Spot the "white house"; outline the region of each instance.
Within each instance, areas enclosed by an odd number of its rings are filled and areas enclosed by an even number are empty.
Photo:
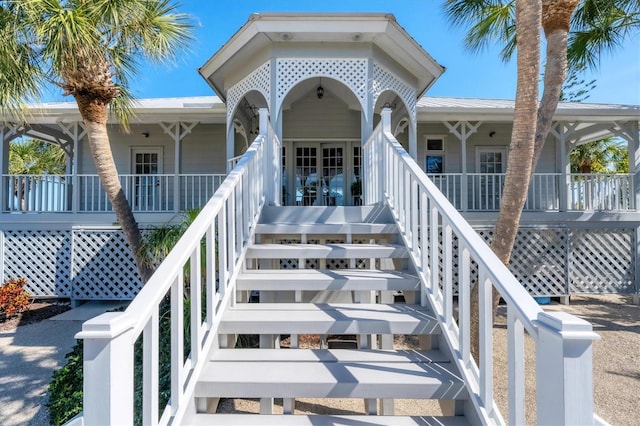
[[[224,178],[234,159],[243,153],[258,132],[258,108],[268,108],[274,127],[282,140],[282,205],[354,205],[362,201],[352,191],[353,183],[361,180],[361,146],[380,119],[381,108],[391,106],[393,133],[464,217],[488,240],[497,217],[511,131],[513,101],[498,100],[431,98],[423,95],[444,69],[386,15],[342,16],[325,36],[306,31],[303,27],[318,17],[256,14],[199,71],[219,96],[193,98],[145,99],[138,102],[130,134],[125,134],[115,122],[111,126],[112,147],[125,190],[141,225],[164,223],[184,209],[202,207]],[[638,265],[640,186],[638,182],[638,106],[561,103],[531,186],[512,269],[533,295],[562,296],[578,293],[638,292],[640,277]],[[100,185],[85,139],[82,123],[74,103],[53,103],[33,106],[28,125],[8,122],[2,129],[1,241],[3,246],[2,277],[28,276],[33,294],[66,296],[75,299],[130,299],[138,285],[121,292],[85,292],[83,282],[96,280],[89,263],[118,264],[120,270],[115,276],[109,272],[100,279],[136,281],[134,264],[118,252],[123,239],[112,231],[115,217]],[[67,173],[62,177],[8,176],[8,143],[25,134],[63,146],[68,155]],[[609,135],[619,136],[628,142],[630,174],[571,174],[568,156],[574,146]],[[35,272],[21,262],[22,254],[35,252],[43,256],[42,270]],[[293,30],[281,30],[282,16],[292,21]],[[22,202],[13,194],[26,192]],[[81,259],[91,246],[89,258]]]
[[[405,383],[395,394],[375,393],[382,383],[357,380],[351,393],[337,390],[333,396],[367,398],[370,413],[376,412],[371,402],[381,397],[384,414],[394,413],[388,398],[440,397],[451,416],[465,415],[468,422],[503,423],[491,393],[491,361],[470,364],[467,327],[469,282],[492,283],[516,312],[508,323],[517,337],[524,327],[538,341],[549,339],[548,347],[563,348],[538,362],[554,369],[539,375],[538,422],[575,423],[594,420],[590,399],[590,374],[565,377],[561,359],[571,345],[585,349],[576,371],[590,370],[591,326],[574,318],[543,314],[530,297],[610,292],[637,293],[640,285],[640,179],[639,106],[561,103],[533,180],[510,269],[519,282],[503,268],[480,241],[490,239],[499,208],[513,117],[513,101],[425,97],[425,93],[445,70],[405,32],[392,15],[382,14],[256,14],[198,70],[218,96],[140,100],[128,135],[114,121],[110,129],[112,147],[125,191],[141,226],[172,221],[181,210],[207,205],[194,227],[124,314],[110,314],[86,325],[81,337],[102,350],[84,366],[89,376],[107,386],[108,395],[86,389],[85,421],[129,422],[132,418],[131,395],[121,387],[132,379],[132,368],[119,369],[110,363],[129,351],[138,334],[157,336],[157,306],[167,292],[180,301],[185,261],[193,266],[205,252],[209,261],[206,273],[191,272],[191,288],[208,288],[206,297],[192,289],[192,306],[206,305],[207,319],[192,317],[191,354],[187,363],[175,361],[171,401],[159,420],[157,398],[145,399],[144,417],[152,423],[202,414],[201,421],[251,422],[203,415],[218,396],[262,396],[264,412],[270,412],[269,395],[285,397],[286,411],[294,412],[294,397],[328,393],[308,383],[300,388],[290,384],[254,383],[255,393],[244,388],[232,377],[222,384],[211,377],[236,368],[222,349],[237,335],[252,330],[263,335],[262,346],[277,347],[277,335],[308,333],[303,326],[288,329],[271,324],[267,310],[252,324],[240,325],[224,316],[243,302],[245,291],[261,291],[261,301],[318,302],[319,290],[349,290],[355,301],[389,302],[390,292],[398,291],[434,314],[432,322],[416,318],[410,330],[384,318],[385,331],[335,321],[360,336],[359,348],[389,349],[388,334],[438,334],[424,349],[439,347],[455,365],[448,392],[442,385],[408,384],[406,374],[382,379],[384,383]],[[77,299],[133,299],[141,286],[95,172],[79,113],[72,103],[33,105],[28,124],[10,123],[2,127],[1,241],[2,277],[28,276],[34,293]],[[69,156],[64,177],[8,176],[7,147],[12,140],[25,134],[62,146]],[[568,154],[574,146],[612,134],[628,141],[630,174],[571,174]],[[290,281],[283,273],[271,281],[251,276],[256,270],[273,269],[353,270],[328,283],[307,272]],[[523,391],[517,367],[508,422],[520,422]],[[208,373],[201,360],[212,347],[220,369]],[[157,347],[149,341],[148,371],[157,372]],[[490,322],[482,322],[481,350],[490,349]],[[460,325],[454,325],[452,310],[454,293],[461,303]],[[566,379],[586,390],[570,397],[563,389]],[[384,279],[365,276],[359,268],[387,271]],[[145,376],[145,392],[157,390],[157,380]],[[574,330],[572,344],[560,338],[562,328]],[[334,334],[333,326],[313,328],[315,334]],[[316,284],[302,290],[292,283],[308,279]],[[26,188],[24,200],[16,201],[14,187]],[[263,359],[248,355],[242,370]],[[390,363],[371,353],[371,365]],[[583,411],[566,408],[578,397]],[[335,307],[334,316],[347,318],[350,313]],[[25,256],[38,256],[40,262],[25,264]],[[342,375],[335,373],[336,389],[341,389]],[[201,253],[198,242],[206,239],[208,249]],[[513,357],[523,356],[518,342]],[[310,383],[322,379],[302,374]],[[178,302],[172,311],[182,318]],[[280,395],[272,387],[291,390]],[[371,289],[380,293],[371,301]]]

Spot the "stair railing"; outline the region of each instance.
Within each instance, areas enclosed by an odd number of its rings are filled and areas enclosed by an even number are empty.
[[[536,344],[536,411],[538,424],[592,424],[599,421],[593,410],[592,341],[600,338],[592,330],[591,324],[572,315],[556,312],[544,312],[522,286],[396,140],[391,132],[391,110],[383,109],[381,123],[363,147],[365,203],[384,202],[390,207],[421,281],[421,304],[432,306],[441,324],[442,334],[466,383],[475,410],[485,424],[506,424],[494,398],[494,388],[492,287],[497,290],[506,304],[508,368],[503,375],[508,375],[508,424],[525,424],[525,402],[531,403],[533,397],[527,398],[525,384],[525,330]],[[471,291],[479,291],[479,337],[480,359],[478,363],[471,356]],[[457,280],[457,319],[454,315],[454,280]]]
[[[278,198],[266,189],[274,184],[271,178],[276,172],[267,168],[273,165],[279,166],[279,158],[267,159],[268,152],[276,156],[280,143],[266,120],[267,111],[262,110],[263,132],[256,139],[150,279],[124,312],[108,312],[84,323],[82,330],[75,338],[84,339],[84,400],[83,425],[109,424],[134,424],[134,386],[141,390],[142,409],[141,418],[143,424],[179,424],[189,404],[199,374],[206,362],[205,358],[216,339],[218,325],[225,308],[232,302],[236,278],[243,263],[246,250],[263,207],[270,200]],[[164,366],[160,362],[159,338],[165,332],[170,332],[170,387],[166,404],[159,399],[160,378]],[[134,367],[134,359],[137,345],[142,345],[141,364]],[[162,317],[170,314],[170,330],[161,329]],[[189,289],[190,303],[185,304],[185,288]],[[185,340],[190,341],[190,347],[185,347]]]

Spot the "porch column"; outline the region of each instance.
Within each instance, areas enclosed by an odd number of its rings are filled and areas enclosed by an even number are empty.
[[[617,130],[616,135],[624,138],[628,143],[629,173],[631,174],[632,192],[630,201],[632,210],[640,211],[640,130],[638,121],[623,123],[616,123]],[[635,267],[635,292],[633,296],[633,303],[640,306],[640,267]],[[636,266],[640,260],[640,226],[636,227],[635,238],[636,243],[635,252],[635,258]]]
[[[235,149],[235,129],[233,123],[228,123],[227,126],[226,149],[226,171],[228,175],[232,168],[229,161],[234,157]]]
[[[62,146],[66,153],[68,161],[66,175],[71,174],[71,211],[74,213],[78,213],[80,204],[79,199],[80,189],[78,173],[79,155],[79,141],[86,136],[86,132],[83,122],[75,122],[68,124],[61,122],[57,122],[58,125],[64,134],[70,137],[72,142]]]
[[[369,138],[373,132],[373,119],[367,120],[366,116],[363,111],[362,113],[361,111],[361,145],[363,145]]]
[[[462,122],[457,122],[454,124],[447,122],[442,122],[449,130],[453,134],[461,141],[461,174],[460,193],[461,211],[468,211],[468,194],[467,157],[467,145],[466,145],[468,137],[477,132],[478,129],[482,123],[481,120],[473,124],[467,121]]]
[[[574,130],[566,123],[559,123],[551,128],[550,133],[555,137],[556,143],[556,167],[559,171],[561,175],[558,184],[558,211],[566,211],[570,209],[571,201],[569,196],[570,176],[571,171],[570,168],[569,154],[567,151],[567,136]]]
[[[160,124],[166,134],[167,134],[174,140],[174,165],[173,200],[174,206],[173,210],[177,212],[180,210],[180,183],[181,161],[181,143],[183,138],[190,133],[194,127],[199,123],[197,122],[188,123],[184,122],[168,123],[161,122]],[[233,132],[233,126],[231,128]]]
[[[0,125],[0,140],[1,144],[0,149],[0,213],[4,211],[6,206],[5,197],[5,180],[3,175],[8,172],[6,164],[8,157],[8,144],[5,140],[5,133],[6,129],[4,125]],[[0,280],[2,277],[0,274]],[[0,258],[0,263],[2,260]]]
[[[408,136],[409,136],[408,140],[409,146],[409,153],[412,158],[417,162],[418,162],[417,139],[417,123],[414,121],[410,121],[409,130]]]
[[[73,146],[72,151],[72,155],[68,158],[70,162],[70,171],[72,176],[71,180],[72,182],[71,207],[72,213],[77,213],[79,210],[79,196],[80,192],[79,185],[78,173],[79,145],[79,137],[80,139],[79,131],[80,123],[75,123],[74,129]]]

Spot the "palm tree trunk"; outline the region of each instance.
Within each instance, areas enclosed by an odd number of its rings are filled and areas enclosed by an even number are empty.
[[[546,60],[544,76],[544,89],[539,108],[536,134],[535,139],[535,148],[531,173],[534,173],[547,136],[550,130],[553,117],[560,99],[562,87],[566,78],[567,68],[567,40],[571,17],[575,9],[579,5],[579,0],[542,0],[542,25],[547,43],[546,54]]]
[[[536,130],[538,99],[538,79],[540,64],[541,10],[541,0],[516,0],[516,29],[518,42],[517,57],[517,85],[513,126],[504,189],[499,216],[491,245],[492,250],[504,264],[508,265],[515,240],[530,181]],[[472,294],[471,337],[471,347],[475,360],[480,360],[479,341],[478,292],[474,290]],[[494,289],[493,296],[493,312],[495,316],[500,295]]]
[[[147,282],[153,272],[149,266],[145,263],[140,251],[141,241],[141,233],[121,185],[111,150],[107,130],[107,124],[108,108],[106,103],[102,100],[81,94],[74,94],[86,127],[90,147],[97,172],[108,198],[111,203],[119,223],[125,235],[143,283]]]

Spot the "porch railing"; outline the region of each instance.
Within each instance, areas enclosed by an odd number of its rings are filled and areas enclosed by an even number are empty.
[[[561,183],[564,175],[558,173],[538,173],[533,175],[524,209],[526,211],[548,211],[587,210],[624,211],[635,210],[634,199],[633,174],[567,174],[568,183],[564,186],[567,192],[567,203],[564,207],[561,202]],[[466,174],[466,194],[462,183],[465,176],[461,173],[428,174],[428,176],[438,188],[457,209],[463,211],[499,211],[501,203],[505,174],[473,173]]]
[[[280,151],[268,145],[279,144],[270,130],[256,139],[151,278],[124,312],[104,314],[84,323],[82,331],[75,337],[84,339],[84,424],[134,424],[134,384],[142,391],[141,424],[179,424],[189,404],[199,373],[206,362],[205,358],[217,337],[217,328],[223,311],[233,298],[236,276],[242,266],[247,247],[264,204],[278,199],[269,191],[274,188],[270,177],[278,174],[270,165],[278,165],[279,158],[268,158]],[[162,361],[158,342],[164,333],[170,333],[170,362]],[[159,376],[165,373],[170,377],[169,397],[165,400],[159,399]],[[136,345],[142,345],[141,365],[134,368],[134,354]],[[190,302],[185,302],[185,289],[189,289]],[[169,328],[162,322],[169,315]],[[266,120],[260,129],[267,129]]]
[[[441,324],[442,334],[467,384],[471,401],[486,424],[506,424],[494,399],[494,374],[492,288],[497,290],[506,303],[508,378],[508,424],[525,424],[525,401],[536,404],[537,424],[593,424],[592,341],[599,338],[586,321],[564,313],[545,313],[447,199],[391,134],[391,111],[384,109],[382,115],[382,122],[364,146],[365,203],[382,202],[389,204],[421,281],[421,301],[424,306],[430,301]],[[525,329],[536,346],[536,397],[527,398],[525,387],[525,361],[524,338]],[[471,291],[477,291],[479,296],[479,360],[474,360],[471,354]],[[454,314],[453,276],[458,275],[457,320]],[[458,251],[455,255],[451,246],[457,237]]]
[[[575,210],[595,210],[604,211],[613,210],[618,211],[633,210],[638,206],[634,206],[634,195],[633,174],[571,174],[569,177],[569,186],[568,197],[570,209]]]
[[[94,174],[82,174],[77,176],[67,175],[2,175],[6,195],[2,207],[2,212],[19,212],[40,213],[63,212],[102,213],[111,212],[112,208],[98,176]],[[121,184],[134,212],[170,212],[202,207],[226,178],[226,174],[182,174],[178,176],[177,199],[175,195],[175,174],[161,174],[147,175],[119,174]]]

